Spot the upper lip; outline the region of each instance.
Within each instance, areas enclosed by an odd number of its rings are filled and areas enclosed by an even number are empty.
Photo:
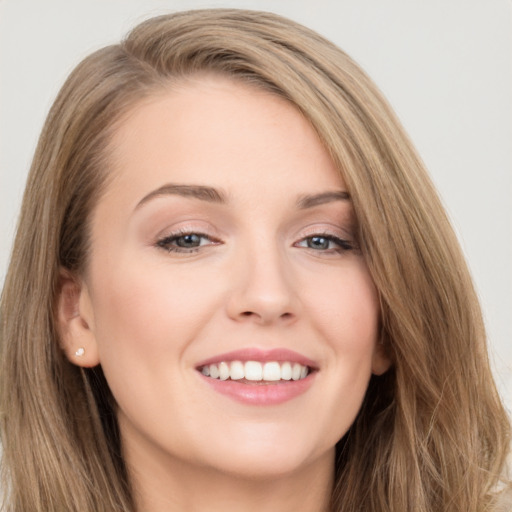
[[[292,350],[284,348],[267,349],[253,348],[244,348],[216,355],[204,360],[197,364],[198,368],[211,364],[217,364],[221,362],[238,361],[251,361],[268,362],[272,361],[298,363],[304,366],[308,366],[312,369],[318,369],[318,364],[312,360],[301,354]]]

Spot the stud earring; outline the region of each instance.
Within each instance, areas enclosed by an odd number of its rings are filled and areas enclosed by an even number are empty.
[[[83,356],[85,352],[85,349],[82,347],[80,347],[75,353],[76,356],[79,357]]]

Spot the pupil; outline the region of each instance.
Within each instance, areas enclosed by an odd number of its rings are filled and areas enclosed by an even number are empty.
[[[180,237],[176,240],[177,246],[187,248],[196,247],[200,245],[200,238],[198,235],[194,234],[187,234],[189,235],[184,235]]]
[[[329,241],[327,238],[323,237],[316,236],[309,239],[308,244],[309,247],[315,249],[328,249],[329,245]]]

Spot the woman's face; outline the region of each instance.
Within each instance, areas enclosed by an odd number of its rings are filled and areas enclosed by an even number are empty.
[[[118,416],[125,454],[130,465],[143,467],[192,467],[255,476],[284,474],[321,464],[332,466],[335,443],[347,432],[360,407],[372,372],[383,373],[389,364],[378,343],[379,308],[377,294],[357,244],[355,220],[346,186],[309,123],[292,105],[268,93],[215,76],[193,79],[136,107],[124,120],[112,141],[112,178],[92,215],[92,244],[88,271],[80,291],[79,311],[83,333],[72,342],[85,348],[84,356],[70,356],[75,363],[89,366],[100,363],[118,405]]]

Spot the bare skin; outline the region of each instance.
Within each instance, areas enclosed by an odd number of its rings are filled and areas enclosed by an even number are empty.
[[[328,512],[332,486],[333,460],[328,464],[322,460],[314,466],[306,468],[303,472],[295,472],[290,475],[283,475],[273,478],[249,478],[228,474],[220,474],[214,469],[198,473],[196,469],[184,463],[164,469],[156,468],[150,473],[143,473],[136,467],[132,467],[132,476],[137,486],[137,510],[141,512],[150,511],[160,512],[175,511],[200,512],[204,511],[221,512],[234,512],[242,510],[249,512],[273,512],[277,510],[284,512],[302,511],[307,512]],[[138,465],[149,454],[145,452],[128,455]],[[151,466],[153,462],[149,461],[143,467]]]
[[[92,215],[92,253],[86,277],[68,281],[62,290],[77,303],[65,306],[74,314],[61,314],[67,355],[76,364],[90,367],[100,363],[116,400],[124,454],[135,491],[138,512],[190,511],[326,512],[333,482],[335,444],[347,432],[361,405],[371,375],[385,372],[390,364],[378,342],[379,307],[376,291],[355,238],[355,219],[346,185],[311,126],[294,107],[278,97],[217,77],[199,77],[139,105],[124,120],[114,138],[111,157],[113,177]],[[279,381],[223,380],[208,374],[212,365],[233,364],[232,351],[238,351],[236,358],[264,367],[274,353],[283,373]],[[296,380],[284,376],[287,363],[305,370]],[[76,356],[77,346],[84,347],[84,355]]]

